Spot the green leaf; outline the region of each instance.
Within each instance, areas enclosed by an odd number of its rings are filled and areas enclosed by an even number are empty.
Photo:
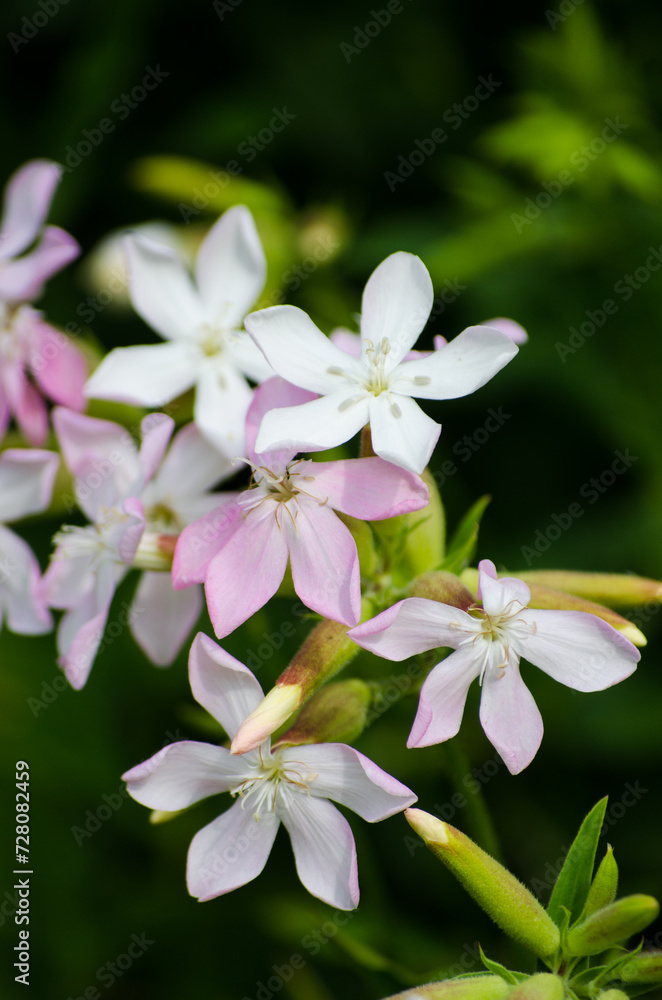
[[[487,958],[484,953],[481,946],[479,944],[479,950],[482,962],[487,970],[492,973],[498,975],[511,985],[515,985],[522,980],[522,974],[515,974],[504,966]],[[523,978],[529,978],[524,975]]]
[[[448,547],[446,557],[437,568],[455,573],[459,573],[468,566],[473,558],[476,548],[480,523],[484,512],[491,500],[491,496],[485,495],[473,504],[460,523]]]
[[[563,918],[563,907],[569,911],[571,923],[579,919],[585,906],[591,882],[598,841],[603,822],[608,799],[605,797],[597,803],[584,820],[567,856],[554,886],[547,911],[552,919],[559,927]]]

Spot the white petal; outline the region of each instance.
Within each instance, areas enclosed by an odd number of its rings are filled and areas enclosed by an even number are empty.
[[[125,243],[130,281],[130,293],[134,307],[148,325],[165,338],[175,340],[192,339],[197,328],[209,319],[184,264],[176,251],[142,236],[128,236]]]
[[[247,809],[242,809],[242,801],[237,801],[232,807],[197,833],[190,846],[187,864],[187,883],[190,894],[203,902],[233,890],[256,878],[264,868],[274,842],[280,821],[272,811],[262,813],[258,819]]]
[[[274,377],[275,373],[272,367],[253,339],[243,331],[239,331],[227,347],[230,360],[236,368],[257,384],[267,379]]]
[[[382,657],[398,661],[434,648],[447,646],[455,647],[470,634],[476,631],[475,620],[463,610],[428,599],[415,597],[402,600],[370,620],[363,623],[352,629],[348,633],[357,644]]]
[[[475,326],[466,329],[446,346],[419,360],[402,363],[394,374],[390,387],[394,391],[420,398],[437,399],[453,399],[472,393],[487,382],[518,353],[518,348],[507,336],[499,331],[480,326]]]
[[[317,327],[304,311],[295,306],[273,306],[246,316],[245,326],[275,371],[289,382],[316,393],[324,394],[333,392],[341,382],[346,381],[342,375],[330,373],[329,368],[345,370],[351,378],[361,379],[363,369],[359,362],[336,347]]]
[[[487,614],[495,616],[515,609],[518,603],[525,607],[530,603],[531,595],[529,588],[524,582],[515,578],[505,577],[497,580],[496,571],[493,562],[483,559],[478,565],[479,573],[478,598],[482,600],[484,609]]]
[[[377,822],[397,813],[417,801],[414,793],[363,755],[348,745],[337,742],[289,748],[282,752],[282,756],[294,771],[299,760],[317,774],[308,786],[309,793],[315,797],[329,798],[350,809],[369,822]]]
[[[252,398],[252,391],[243,376],[229,364],[223,364],[220,368],[217,362],[210,359],[201,367],[197,382],[194,415],[196,425],[203,436],[229,459],[242,455],[244,451],[246,415]]]
[[[0,238],[0,258],[5,259],[15,256],[28,248],[34,241],[46,218],[54,192],[61,175],[61,168],[53,162],[41,159],[36,159],[26,163],[12,175],[5,190]]]
[[[279,408],[269,411],[262,420],[255,447],[258,454],[279,450],[292,452],[325,450],[347,441],[360,431],[369,421],[368,396],[355,393],[347,389],[296,406]]]
[[[469,646],[459,649],[435,666],[427,678],[421,690],[417,713],[407,743],[408,747],[423,747],[443,742],[456,735],[460,728],[467,695],[470,685],[480,672],[481,664],[473,647]]]
[[[152,407],[160,407],[185,392],[195,384],[201,364],[201,357],[196,345],[180,342],[121,348],[116,348],[106,356],[87,382],[85,388],[85,395],[89,398],[109,399],[121,402]]]
[[[250,776],[246,760],[233,757],[226,748],[196,741],[181,741],[166,746],[148,760],[131,769],[122,775],[122,780],[126,781],[129,794],[138,802],[152,809],[175,811],[185,808],[209,796],[228,791]]]
[[[194,640],[189,657],[189,672],[191,687],[195,698],[221,725],[229,737],[233,738],[244,720],[256,709],[263,699],[261,686],[250,670],[203,633],[199,633]]]
[[[33,449],[9,449],[0,454],[0,522],[7,522],[44,510],[50,502],[54,479],[59,462],[57,453]]]
[[[484,731],[512,774],[518,773],[530,763],[539,748],[543,733],[542,719],[533,697],[521,678],[516,655],[511,655],[508,665],[499,672],[489,668],[484,676],[480,708],[480,718]]]
[[[199,249],[196,264],[196,278],[199,291],[209,317],[217,318],[225,327],[235,328],[240,326],[245,315],[255,302],[264,286],[266,275],[266,261],[252,215],[246,207],[239,205],[228,209],[208,232]]]
[[[40,575],[38,563],[27,543],[4,526],[0,525],[0,626],[3,617],[6,617],[8,627],[14,632],[27,635],[42,634],[52,629],[52,621],[40,591]]]
[[[370,422],[373,450],[382,458],[410,471],[421,474],[428,463],[441,432],[441,426],[427,416],[411,398],[389,392],[382,392],[379,396],[370,398]]]
[[[276,808],[291,838],[298,873],[302,882],[311,894],[340,909],[353,909],[358,905],[359,894],[356,849],[349,824],[328,800],[288,791],[278,798]]]
[[[203,607],[202,589],[196,585],[184,590],[174,591],[169,572],[144,572],[141,577],[131,608],[130,627],[135,640],[152,663],[158,666],[168,666],[173,662],[196,623]]]
[[[609,624],[587,612],[525,609],[518,617],[531,628],[517,643],[518,653],[560,682],[576,690],[587,692],[601,690],[620,682],[633,673],[641,654],[632,643]]]
[[[421,260],[412,253],[399,252],[391,255],[379,265],[368,280],[363,294],[361,324],[362,355],[365,356],[368,341],[376,348],[384,337],[390,342],[390,351],[387,359],[386,372],[397,365],[416,341],[427,321],[432,307],[434,295],[432,283],[428,272]]]

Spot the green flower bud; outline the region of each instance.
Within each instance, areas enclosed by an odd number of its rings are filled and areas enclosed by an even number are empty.
[[[455,574],[445,571],[434,571],[423,574],[414,580],[408,596],[426,598],[457,607],[465,611],[475,603],[475,597]]]
[[[362,733],[365,728],[373,695],[373,688],[367,683],[357,678],[329,684],[314,694],[302,708],[292,726],[278,738],[278,745],[287,744],[298,745],[325,742],[336,742],[351,743]]]
[[[529,585],[537,584],[567,592],[603,604],[625,608],[633,608],[652,601],[662,602],[662,583],[635,575],[575,572],[562,570],[560,571],[525,571],[506,574],[520,578]]]
[[[609,844],[606,853],[599,866],[589,890],[583,916],[585,919],[597,911],[607,906],[615,899],[618,882],[618,867],[613,855],[613,850]]]
[[[571,956],[588,956],[598,954],[623,941],[648,926],[659,914],[659,903],[653,897],[641,894],[624,897],[602,908],[569,930],[566,943],[566,953]]]
[[[508,984],[499,975],[486,975],[444,980],[415,987],[384,999],[386,1000],[503,1000],[510,988]]]
[[[337,511],[336,515],[347,527],[351,533],[356,545],[362,578],[372,579],[377,572],[378,560],[373,533],[368,523]]]
[[[603,991],[598,994],[597,1000],[629,1000],[628,995],[622,991],[617,989],[608,989],[610,990]]]
[[[410,824],[436,856],[446,865],[480,906],[507,934],[542,958],[551,955],[558,949],[560,942],[559,930],[538,901],[510,872],[458,830],[421,810],[410,808],[405,811],[405,816]]]
[[[445,518],[440,496],[433,478],[426,469],[421,477],[428,489],[429,499],[425,508],[391,518],[370,522],[375,535],[381,540],[384,548],[392,553],[390,560],[396,572],[397,581],[403,583],[438,566],[443,561],[445,542]]]
[[[564,988],[563,981],[559,976],[547,973],[541,973],[532,976],[525,981],[510,989],[507,1000],[564,1000]]]
[[[662,982],[662,951],[641,952],[620,968],[618,975],[621,980],[628,983],[657,983]]]

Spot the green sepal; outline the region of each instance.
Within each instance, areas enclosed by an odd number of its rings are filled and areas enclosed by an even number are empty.
[[[616,896],[618,881],[618,867],[613,854],[613,849],[608,845],[606,854],[601,861],[589,890],[585,907],[582,916],[582,920],[612,902]]]
[[[569,911],[571,923],[579,919],[585,906],[591,884],[592,876],[599,836],[603,824],[608,798],[604,797],[593,808],[584,820],[570,849],[554,886],[547,909],[548,914],[560,928],[563,917],[563,907]]]
[[[524,974],[516,974],[499,963],[491,960],[487,958],[479,943],[479,951],[482,963],[490,973],[501,976],[508,984],[515,985],[528,977]]]
[[[490,495],[485,495],[475,502],[463,517],[450,542],[444,559],[437,568],[458,574],[469,565],[472,560],[476,550],[480,523],[484,512],[491,500]]]

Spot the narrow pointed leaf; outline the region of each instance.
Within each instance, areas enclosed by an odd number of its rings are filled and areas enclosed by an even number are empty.
[[[607,804],[607,796],[596,804],[584,820],[566,858],[553,890],[548,907],[548,914],[559,927],[563,916],[563,906],[569,911],[571,923],[579,919],[586,903],[591,883],[598,840],[603,823]]]

